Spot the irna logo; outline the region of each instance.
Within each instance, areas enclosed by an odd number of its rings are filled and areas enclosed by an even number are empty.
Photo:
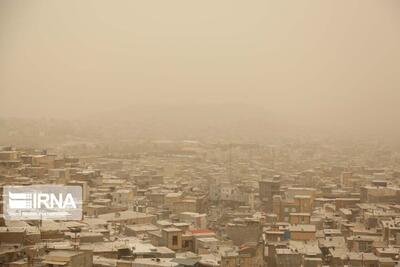
[[[59,193],[58,194],[52,193],[17,193],[9,192],[8,196],[9,204],[9,208],[19,209],[23,208],[30,209],[52,209],[57,208],[61,209],[72,208],[78,208],[71,193],[65,193],[67,194]]]
[[[80,220],[82,217],[82,188],[78,186],[48,185],[43,185],[39,186],[5,186],[3,194],[5,201],[4,214],[6,219],[13,220],[43,220],[47,219],[68,220]]]

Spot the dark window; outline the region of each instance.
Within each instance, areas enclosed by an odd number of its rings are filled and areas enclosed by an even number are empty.
[[[189,241],[184,241],[184,245],[182,245],[186,248],[190,247],[189,246]]]
[[[177,244],[178,246],[178,237],[174,235],[172,239],[172,245],[176,246]]]

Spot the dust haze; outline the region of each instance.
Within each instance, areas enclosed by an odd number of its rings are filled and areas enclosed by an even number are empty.
[[[350,267],[400,267],[400,0],[44,0],[0,0],[0,267]]]
[[[189,127],[187,136],[195,136],[193,132],[219,125],[218,131],[232,132],[244,122],[258,127],[249,128],[250,135],[261,131],[268,132],[272,127],[276,134],[301,131],[330,133],[394,135],[399,132],[398,120],[400,96],[400,3],[395,0],[373,1],[368,0],[292,1],[122,1],[1,1],[0,6],[0,117],[7,122],[8,118],[41,120],[45,119],[75,121],[104,124],[121,121],[140,128],[147,115],[153,119],[148,131],[155,125],[166,128]],[[227,129],[230,120],[235,127]]]

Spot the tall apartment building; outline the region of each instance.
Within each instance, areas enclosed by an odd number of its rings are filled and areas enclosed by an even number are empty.
[[[280,179],[280,175],[276,175],[271,179],[267,179],[263,178],[259,183],[259,195],[264,207],[265,207],[265,211],[269,211],[268,212],[272,211],[273,205],[273,196],[276,195],[280,195],[280,186],[281,182]]]

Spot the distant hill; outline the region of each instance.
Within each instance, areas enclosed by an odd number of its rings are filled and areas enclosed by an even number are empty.
[[[276,137],[280,135],[286,135],[292,126],[277,118],[265,109],[247,105],[214,105],[210,104],[206,105],[187,105],[139,105],[94,115],[87,119],[94,125],[101,125],[118,131],[116,135],[123,137],[136,136],[142,138],[158,139],[161,138],[176,139],[225,140],[235,140],[258,141],[268,138]]]
[[[194,105],[186,104],[184,105],[137,105],[95,114],[75,120],[4,118],[0,119],[0,142],[5,143],[27,143],[31,144],[54,143],[60,143],[73,140],[91,140],[89,141],[116,139],[193,139],[209,141],[243,141],[260,142],[288,136],[293,130],[293,126],[286,123],[282,120],[275,118],[273,114],[262,108],[246,105],[212,105]]]

